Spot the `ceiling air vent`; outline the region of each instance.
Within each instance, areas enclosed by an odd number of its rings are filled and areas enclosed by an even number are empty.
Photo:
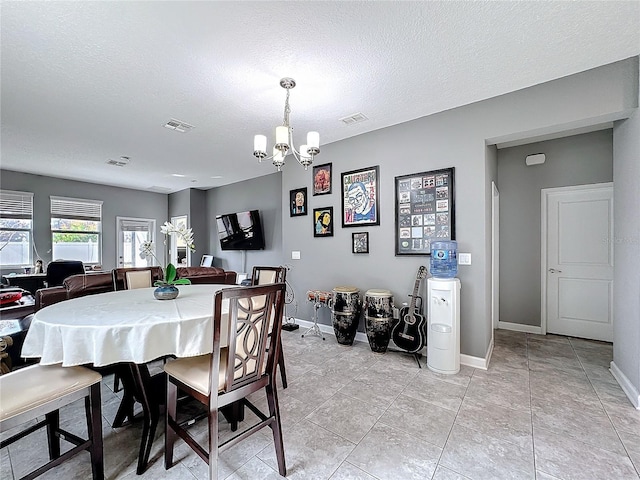
[[[166,128],[174,130],[180,132],[184,133],[189,131],[196,127],[194,127],[194,126],[181,121],[174,119],[169,120],[164,126]]]
[[[360,113],[356,113],[351,115],[338,119],[347,125],[350,125],[368,120],[368,119],[364,114]]]
[[[121,167],[128,165],[130,160],[130,157],[126,156],[121,156],[118,160],[110,159],[109,159],[105,162],[110,165]]]

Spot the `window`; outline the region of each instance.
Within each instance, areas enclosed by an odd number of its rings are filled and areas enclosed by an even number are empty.
[[[33,226],[33,193],[0,190],[0,266],[23,266],[32,264]]]
[[[51,196],[51,203],[52,259],[79,260],[86,264],[101,264],[101,225],[102,201],[77,199]]]

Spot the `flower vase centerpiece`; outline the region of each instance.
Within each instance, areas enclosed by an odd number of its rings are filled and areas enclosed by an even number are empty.
[[[163,280],[159,280],[153,283],[157,287],[154,291],[154,298],[161,300],[167,300],[174,299],[178,296],[179,291],[176,285],[186,285],[191,283],[189,279],[176,279],[176,268],[171,262],[163,270]],[[177,227],[169,222],[165,222],[161,227],[161,231],[165,236],[164,244],[166,245],[166,237],[174,235],[184,241],[187,247],[191,252],[195,251],[192,229],[183,226]],[[140,247],[140,258],[144,259],[149,258],[153,258],[159,265],[159,262],[153,250],[153,242],[149,241],[144,241]]]

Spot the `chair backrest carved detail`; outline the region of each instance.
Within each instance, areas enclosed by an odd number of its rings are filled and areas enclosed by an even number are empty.
[[[279,283],[261,286],[244,287],[220,290],[216,295],[216,307],[228,300],[229,308],[228,314],[230,323],[229,334],[228,361],[226,365],[220,365],[219,369],[224,372],[226,378],[224,391],[228,392],[258,380],[266,374],[273,375],[275,371],[277,347],[276,343],[279,338],[283,314],[285,283]],[[215,316],[214,351],[216,335],[219,343],[219,325],[222,318],[221,312],[217,311]],[[217,369],[212,364],[212,375]],[[214,354],[211,362],[216,362]]]

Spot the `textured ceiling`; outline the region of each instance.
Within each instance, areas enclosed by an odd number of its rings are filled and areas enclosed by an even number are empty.
[[[282,121],[285,91],[279,86],[279,78],[290,75],[298,82],[291,94],[291,120],[298,145],[307,130],[318,130],[324,144],[534,85],[640,54],[640,2],[537,1],[533,2],[186,2],[2,2],[1,6],[1,167],[6,169],[145,190],[172,192],[191,187],[209,188],[275,172],[269,161],[259,165],[252,155],[254,133],[266,134],[273,145],[273,129]],[[171,117],[196,126],[190,133],[180,133],[162,127]],[[345,125],[339,118],[360,112],[369,118],[361,124]],[[127,167],[109,166],[106,161],[131,156]],[[302,168],[289,160],[284,168]]]

